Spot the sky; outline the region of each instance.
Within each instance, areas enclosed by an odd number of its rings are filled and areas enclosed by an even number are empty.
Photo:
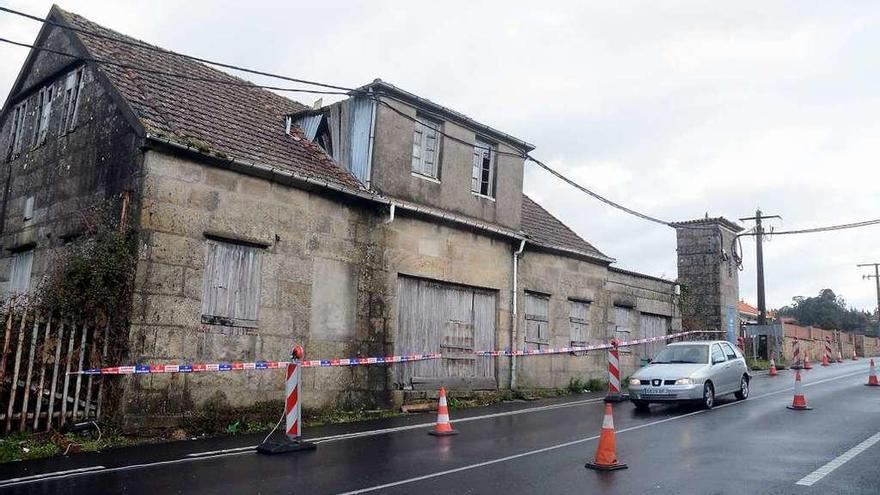
[[[675,221],[718,215],[732,220],[753,216],[756,209],[784,217],[769,224],[778,231],[880,218],[880,57],[880,3],[866,1],[694,2],[689,1],[407,2],[173,1],[70,0],[58,5],[110,28],[172,50],[272,72],[351,87],[380,78],[536,145],[533,155],[592,190],[652,216]],[[829,287],[857,308],[875,308],[875,286],[855,264],[880,261],[880,226],[820,234],[773,237],[764,247],[768,307],[788,305],[794,296],[812,296]],[[671,228],[646,222],[602,205],[532,165],[526,165],[524,191],[624,268],[674,279],[676,275],[675,233]],[[6,96],[26,56],[26,49],[0,44],[0,93]],[[39,23],[0,13],[0,36],[30,43],[36,38]],[[744,267],[740,275],[741,298],[756,303],[754,240],[743,240]],[[52,2],[27,0],[0,3],[44,18]],[[317,97],[303,96],[300,101],[311,105]],[[279,82],[247,76],[257,83]]]

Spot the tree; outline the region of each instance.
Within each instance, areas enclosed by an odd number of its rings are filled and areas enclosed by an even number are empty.
[[[833,290],[827,288],[820,291],[817,297],[809,297],[797,296],[793,298],[793,304],[784,307],[779,310],[779,315],[794,317],[801,325],[809,325],[830,330],[836,329],[848,332],[865,333],[869,326],[869,313],[852,307],[848,308],[844,298],[835,294]]]

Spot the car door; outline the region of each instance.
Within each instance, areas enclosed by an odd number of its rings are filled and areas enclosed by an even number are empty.
[[[740,380],[741,376],[745,372],[743,363],[738,354],[731,344],[726,342],[721,343],[722,348],[725,353],[727,360],[724,370],[730,385],[730,391],[735,391],[739,390]]]
[[[729,363],[724,352],[718,343],[714,343],[711,347],[710,355],[711,367],[711,374],[712,380],[715,386],[715,395],[718,396],[728,393],[730,390],[728,367]]]

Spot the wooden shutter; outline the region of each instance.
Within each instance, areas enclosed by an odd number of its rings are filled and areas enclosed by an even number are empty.
[[[549,297],[544,295],[527,292],[525,300],[526,341],[532,343],[549,345]]]
[[[27,250],[15,254],[12,259],[12,266],[10,275],[9,292],[13,294],[20,293],[25,293],[29,290],[34,254],[33,250]]]
[[[258,248],[216,241],[209,241],[203,280],[202,317],[203,322],[233,326],[256,326],[259,306],[261,277],[261,254]]]
[[[570,341],[572,345],[586,345],[589,339],[588,331],[589,317],[589,309],[590,305],[588,302],[571,300],[570,303]]]

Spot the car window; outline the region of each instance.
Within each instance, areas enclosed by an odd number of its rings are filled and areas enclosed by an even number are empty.
[[[711,355],[713,363],[722,362],[726,361],[725,355],[718,344],[713,344],[712,347]]]
[[[657,364],[704,364],[708,362],[708,346],[704,344],[679,344],[677,345],[669,345],[657,354],[652,363]]]
[[[725,353],[728,360],[733,360],[738,358],[737,354],[732,346],[728,343],[721,343],[722,347]]]

